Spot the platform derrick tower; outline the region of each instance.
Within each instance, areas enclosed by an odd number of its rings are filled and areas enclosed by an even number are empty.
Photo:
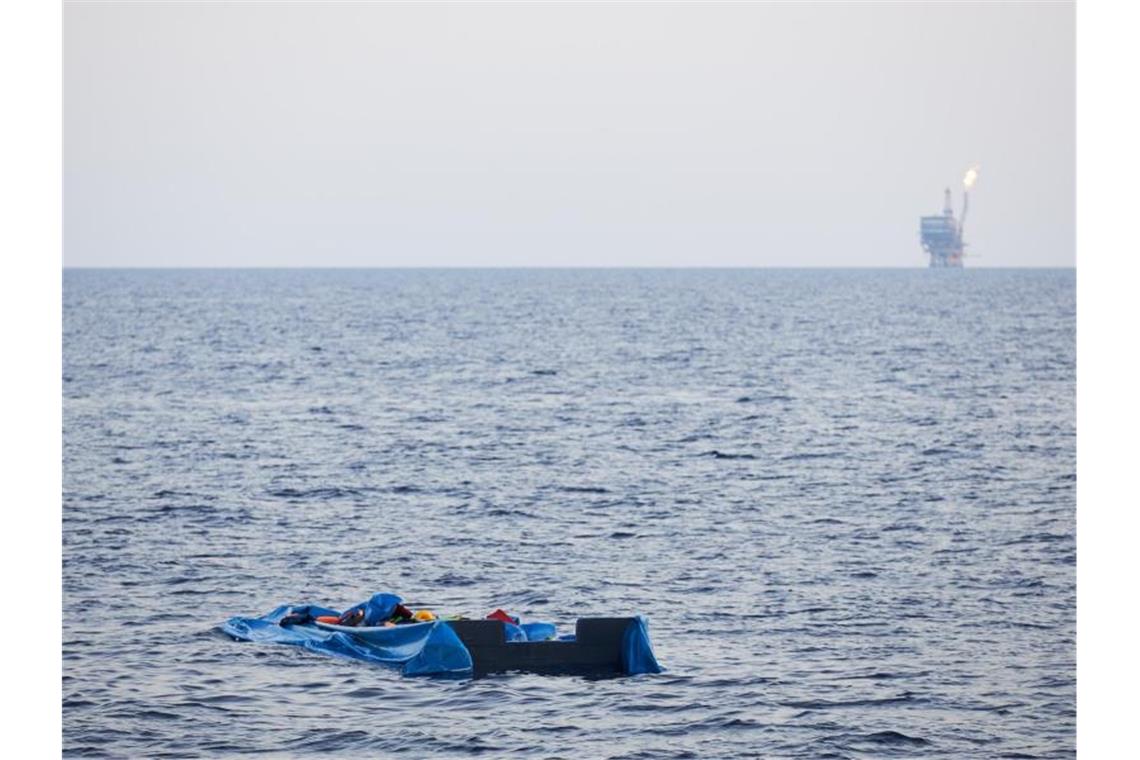
[[[960,219],[956,219],[952,207],[951,188],[945,188],[943,212],[939,215],[923,216],[920,220],[920,233],[922,248],[928,254],[930,268],[962,268],[966,244],[963,238],[964,225],[968,209],[969,190],[977,179],[978,173],[977,167],[973,167],[967,172],[963,181],[963,205]]]

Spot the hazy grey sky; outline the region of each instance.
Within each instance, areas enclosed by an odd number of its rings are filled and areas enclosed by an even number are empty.
[[[1074,9],[1070,3],[767,4],[763,3],[455,3],[258,3],[69,3],[65,10],[65,265],[79,266],[924,266],[917,234],[918,215],[940,211],[943,187],[951,184],[960,205],[961,175],[973,162],[982,164],[966,228],[973,266],[1071,266],[1074,262]]]

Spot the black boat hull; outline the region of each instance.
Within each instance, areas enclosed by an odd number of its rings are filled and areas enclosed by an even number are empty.
[[[594,676],[619,675],[628,672],[623,659],[623,640],[630,625],[636,625],[636,618],[582,618],[577,621],[575,640],[567,641],[507,642],[504,623],[494,620],[465,620],[448,622],[470,652],[475,676],[514,671],[551,675],[583,675]]]

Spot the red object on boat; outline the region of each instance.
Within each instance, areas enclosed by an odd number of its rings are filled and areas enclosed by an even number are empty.
[[[518,623],[518,619],[511,616],[500,608],[486,616],[486,619],[491,620],[497,620],[506,623],[517,625]]]

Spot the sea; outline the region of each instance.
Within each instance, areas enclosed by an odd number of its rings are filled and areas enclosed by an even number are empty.
[[[1065,270],[236,270],[65,270],[63,274],[63,748],[67,757],[178,758],[229,756],[607,758],[1072,758],[1075,752],[1075,272]],[[644,615],[663,674],[598,679],[511,674],[475,679],[406,678],[387,668],[280,645],[235,642],[216,628],[231,616],[258,616],[289,602],[345,608],[380,591],[398,593],[413,607],[479,618],[497,608],[571,632],[578,616]]]

